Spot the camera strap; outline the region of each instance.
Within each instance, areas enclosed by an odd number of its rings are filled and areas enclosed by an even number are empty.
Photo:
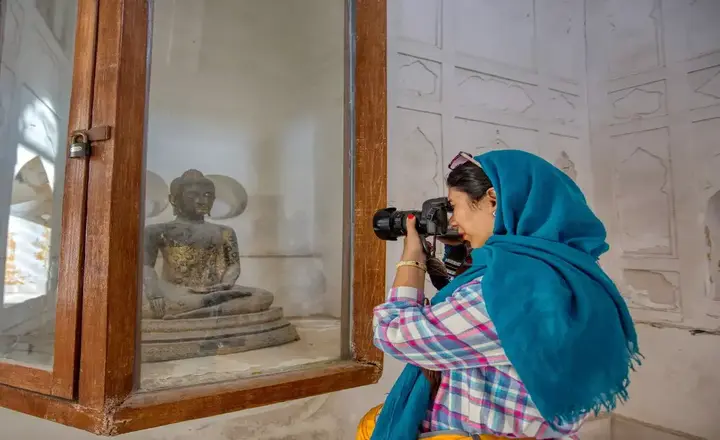
[[[451,279],[458,275],[467,260],[468,250],[465,245],[458,245],[454,246],[446,245],[442,261],[435,256],[435,252],[437,243],[437,237],[433,235],[433,243],[429,243],[426,236],[422,236],[421,239],[424,251],[428,258],[427,265],[427,272],[434,287],[439,290],[449,283]]]
[[[445,246],[445,256],[443,261],[447,270],[448,274],[454,278],[457,274],[458,270],[462,267],[466,260],[468,255],[467,247],[464,245],[459,245],[455,246]]]

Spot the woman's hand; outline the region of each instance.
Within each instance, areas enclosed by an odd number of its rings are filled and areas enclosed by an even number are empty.
[[[404,240],[404,248],[402,258],[403,261],[417,261],[423,263],[426,261],[426,256],[423,248],[422,239],[419,235],[416,228],[416,219],[415,215],[409,214],[406,221],[407,234]]]
[[[412,215],[408,215],[406,222],[407,233],[404,242],[403,254],[401,260],[404,261],[415,261],[421,263],[426,263],[427,257],[423,248],[422,239],[418,233],[416,227],[416,218]],[[425,278],[426,272],[418,267],[408,266],[402,266],[397,268],[396,274],[393,287],[409,286],[418,289],[422,289],[425,283]]]

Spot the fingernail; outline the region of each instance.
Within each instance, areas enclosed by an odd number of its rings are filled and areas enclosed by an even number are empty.
[[[408,217],[408,219],[412,219],[411,220],[415,218],[416,217],[412,214],[409,214]]]

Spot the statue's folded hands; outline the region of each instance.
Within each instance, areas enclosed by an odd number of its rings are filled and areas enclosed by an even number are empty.
[[[195,287],[188,289],[194,293],[208,293],[225,290],[230,290],[234,285],[230,283],[222,283],[220,284],[216,284],[211,286],[203,287]]]

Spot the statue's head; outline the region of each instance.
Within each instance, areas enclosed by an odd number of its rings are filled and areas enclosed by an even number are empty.
[[[187,218],[202,218],[209,214],[215,200],[215,186],[213,182],[207,178],[199,171],[194,169],[190,169],[185,172],[179,177],[172,181],[170,187],[169,201],[173,207],[175,215]]]

